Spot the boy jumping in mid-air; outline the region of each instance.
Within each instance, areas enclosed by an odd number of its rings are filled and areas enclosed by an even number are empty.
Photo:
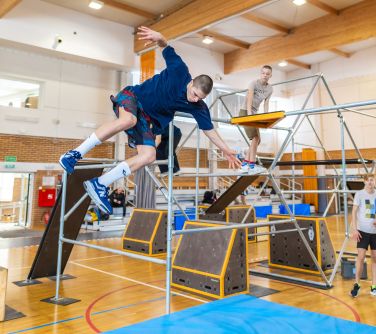
[[[363,190],[358,191],[355,195],[353,203],[352,218],[352,236],[357,242],[357,247],[358,253],[356,263],[355,283],[350,293],[351,296],[355,298],[359,295],[360,289],[360,279],[366,254],[368,247],[371,249],[372,273],[372,283],[370,293],[371,295],[376,296],[376,200],[375,179],[375,175],[366,175],[364,178],[364,182],[365,186]]]
[[[88,152],[93,148],[123,130],[127,133],[129,146],[137,149],[138,154],[120,163],[110,171],[99,177],[84,182],[84,186],[88,194],[101,210],[112,214],[112,208],[108,199],[108,186],[118,179],[128,176],[133,172],[153,162],[156,158],[155,139],[159,140],[160,135],[174,117],[175,110],[191,114],[197,122],[199,127],[212,142],[221,150],[228,161],[230,168],[240,167],[240,162],[236,157],[236,152],[230,149],[214,129],[208,108],[203,99],[212,91],[213,81],[208,75],[200,75],[192,80],[188,68],[172,47],[167,45],[167,41],[163,35],[146,27],[139,27],[140,40],[144,40],[149,44],[155,42],[163,49],[162,53],[166,63],[166,69],[139,85],[126,87],[115,97],[111,96],[114,112],[118,118],[102,125],[81,144],[76,148],[62,155],[59,162],[68,174],[72,173],[77,162]]]

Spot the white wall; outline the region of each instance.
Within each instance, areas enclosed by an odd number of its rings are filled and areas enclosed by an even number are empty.
[[[130,68],[134,66],[133,41],[133,28],[128,26],[101,19],[38,0],[28,0],[22,2],[0,20],[0,39],[40,48],[47,50],[53,50],[52,47],[56,35],[61,36],[63,41],[57,48],[55,53],[63,53],[102,61]]]
[[[112,118],[111,107],[109,96],[117,91],[119,79],[116,71],[92,65],[88,65],[18,50],[0,47],[0,75],[29,80],[38,81],[41,86],[41,95],[39,101],[39,108],[35,109],[4,107],[0,107],[0,132],[8,134],[18,134],[40,136],[68,138],[86,138],[94,129],[82,126],[86,124],[96,127],[103,122]]]
[[[312,73],[322,72],[337,103],[343,103],[367,100],[376,99],[376,46],[359,51],[348,58],[337,57],[313,66]],[[376,147],[376,139],[374,135],[376,131],[376,119],[368,117],[357,115],[353,113],[344,113],[344,117],[352,135],[356,143],[359,148],[369,148]],[[331,150],[336,150],[340,149],[340,130],[338,118],[335,114],[327,114],[320,116],[315,116],[311,117],[316,129],[319,133],[326,149]],[[288,93],[291,97],[291,109],[299,109],[304,98],[307,94],[312,83],[312,79],[310,83],[306,82],[296,83],[287,87]],[[308,107],[319,107],[333,104],[324,86],[320,84],[313,97],[308,103]],[[299,140],[305,140],[305,142],[319,144],[314,139],[313,132],[307,126],[302,128],[298,133]],[[307,71],[302,70],[299,70],[288,73],[288,79],[307,75]],[[345,149],[354,149],[350,141],[348,136],[346,136],[345,145]],[[376,106],[370,106],[367,112],[375,117]]]

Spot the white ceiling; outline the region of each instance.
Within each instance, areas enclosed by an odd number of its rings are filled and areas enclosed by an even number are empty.
[[[271,21],[289,29],[303,24],[328,14],[327,12],[311,4],[307,3],[302,6],[297,6],[292,3],[292,0],[280,0],[268,3],[256,10],[250,12],[257,16]],[[251,44],[268,37],[279,34],[280,32],[253,22],[243,17],[239,16],[217,24],[207,27],[208,30],[246,42]],[[118,9],[111,7],[105,5],[101,10],[97,11],[93,10],[88,7],[89,0],[43,0],[43,1],[68,8],[109,20],[135,27],[147,21],[146,18]],[[156,17],[173,9],[178,9],[193,0],[116,0],[124,3],[155,14]],[[181,40],[185,43],[205,48],[215,52],[226,53],[237,49],[237,47],[217,40],[208,46],[202,43],[202,36],[198,34],[193,34]],[[329,51],[321,51],[310,54],[295,58],[295,59],[308,64],[314,64],[339,56]],[[376,45],[376,38],[373,39],[339,47],[340,51],[353,52]],[[340,10],[360,2],[362,0],[319,0],[322,2],[338,10]],[[284,71],[288,71],[298,68],[290,63],[287,67],[279,68]]]

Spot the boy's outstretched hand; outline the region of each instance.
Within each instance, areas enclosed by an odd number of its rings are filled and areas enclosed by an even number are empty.
[[[237,152],[233,150],[228,150],[230,151],[224,152],[224,155],[227,160],[228,160],[229,164],[229,168],[236,169],[241,167],[241,162],[236,156]]]
[[[161,47],[163,47],[167,46],[167,41],[164,36],[160,33],[149,28],[144,26],[140,26],[142,27],[138,27],[138,30],[137,35],[139,35],[139,40],[144,40],[147,42],[143,45],[147,46],[155,42]]]

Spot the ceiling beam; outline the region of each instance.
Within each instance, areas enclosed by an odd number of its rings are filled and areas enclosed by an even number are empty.
[[[289,33],[289,29],[280,25],[265,19],[256,16],[256,15],[249,13],[245,13],[247,14],[243,14],[242,17],[248,20],[252,21],[256,23],[267,27],[285,34],[287,34]]]
[[[155,19],[158,15],[135,7],[118,1],[112,0],[101,0],[105,5],[116,8],[117,9],[123,10],[136,15],[144,17],[148,19]]]
[[[293,32],[287,35],[281,35],[275,36],[253,43],[247,50],[239,49],[225,54],[224,61],[224,69],[226,74],[259,66],[266,62],[269,63],[280,61],[282,59],[292,59],[307,54],[323,50],[329,50],[339,46],[371,38],[376,36],[376,26],[375,21],[376,5],[376,1],[372,0],[365,0],[357,4],[349,7],[341,11],[340,15],[327,15],[306,23],[298,27],[294,28]]]
[[[287,59],[286,62],[288,62],[288,63],[305,69],[309,70],[311,69],[311,65],[309,64],[304,63],[293,59]]]
[[[307,0],[307,2],[321,9],[322,10],[327,12],[327,13],[336,15],[340,12],[339,11],[332,7],[324,3],[319,0]]]
[[[349,58],[351,57],[352,53],[342,51],[336,48],[331,48],[333,49],[328,50],[342,57]]]
[[[11,10],[22,1],[20,0],[4,0],[0,1],[0,18],[2,17]]]
[[[197,33],[201,34],[200,35],[212,37],[214,39],[223,42],[227,44],[246,49],[248,49],[250,45],[249,43],[236,39],[232,37],[227,36],[216,32],[208,30],[203,30]]]
[[[269,2],[267,0],[195,0],[167,17],[165,17],[149,26],[152,29],[160,32],[169,40],[178,39],[207,28],[215,23],[233,17],[240,15],[261,4]],[[136,34],[134,42],[134,51],[139,53],[147,49],[144,44],[144,41],[138,40]]]

